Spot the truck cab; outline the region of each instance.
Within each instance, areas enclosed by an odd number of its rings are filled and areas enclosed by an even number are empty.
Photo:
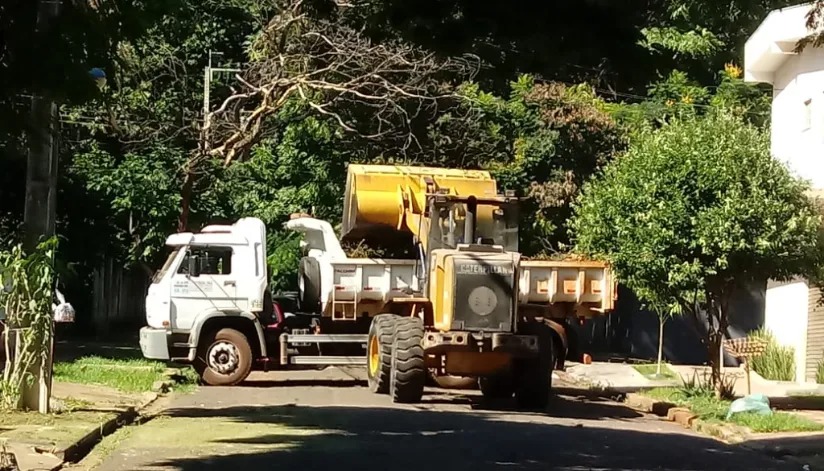
[[[140,330],[140,345],[145,357],[152,359],[192,363],[208,383],[234,384],[247,376],[255,358],[268,357],[262,319],[267,289],[267,272],[265,242],[265,227],[258,218],[244,218],[231,225],[214,225],[205,227],[200,233],[179,233],[169,236],[165,242],[170,252],[163,266],[154,275],[146,297],[146,312],[147,326]]]

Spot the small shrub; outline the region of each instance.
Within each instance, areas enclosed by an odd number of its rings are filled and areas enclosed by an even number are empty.
[[[824,360],[823,360],[819,362],[817,369],[816,378],[816,382],[819,384],[824,384]]]
[[[680,394],[685,400],[689,400],[699,398],[715,399],[715,390],[712,384],[711,373],[707,371],[703,372],[699,378],[698,371],[693,373],[692,377],[688,379],[682,376],[682,385],[679,389]],[[729,375],[722,375],[721,379],[720,390],[721,399],[729,400],[735,397],[735,386],[736,380],[735,376]]]
[[[753,370],[766,379],[777,381],[793,381],[795,378],[795,353],[794,348],[779,345],[772,333],[765,329],[760,329],[757,331],[750,333],[749,337],[763,339],[767,341],[767,346],[764,353],[751,359],[751,366]]]

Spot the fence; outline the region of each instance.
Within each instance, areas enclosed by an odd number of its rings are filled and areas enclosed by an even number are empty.
[[[123,268],[119,262],[109,259],[94,271],[92,301],[92,322],[95,332],[99,336],[109,334],[114,327],[142,325],[145,319],[145,297],[150,281],[145,273],[138,268],[128,269]]]

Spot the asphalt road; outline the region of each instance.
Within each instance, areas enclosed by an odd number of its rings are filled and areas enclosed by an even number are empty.
[[[585,400],[574,396],[558,396],[545,413],[520,413],[510,409],[510,404],[484,405],[478,394],[431,390],[423,404],[412,406],[393,405],[387,396],[372,395],[355,373],[331,368],[321,372],[262,373],[241,388],[203,388],[193,394],[176,398],[164,415],[142,425],[122,430],[97,469],[103,471],[171,470],[333,470],[337,471],[534,470],[733,470],[803,469],[798,464],[773,460],[764,455],[702,437],[656,417],[644,415],[613,402]]]

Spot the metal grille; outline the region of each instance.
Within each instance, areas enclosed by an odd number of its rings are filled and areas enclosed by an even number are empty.
[[[503,262],[489,263],[478,260],[455,260],[455,276],[453,330],[460,330],[506,332],[511,331],[513,320],[514,268],[510,264]]]

